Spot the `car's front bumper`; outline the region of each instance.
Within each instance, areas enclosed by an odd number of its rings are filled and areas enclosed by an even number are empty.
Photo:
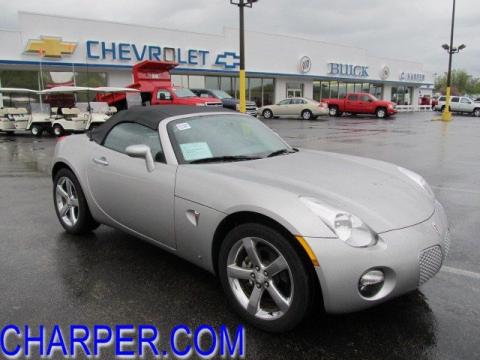
[[[437,273],[442,265],[448,251],[449,243],[448,225],[444,210],[438,202],[434,214],[427,220],[419,224],[398,230],[389,231],[378,235],[382,238],[377,245],[369,248],[355,248],[348,245],[336,238],[304,238],[317,256],[319,264],[316,271],[322,290],[325,310],[330,313],[344,313],[364,309],[414,290]],[[370,298],[363,297],[358,290],[359,279],[367,270],[380,269],[385,273],[385,281],[381,290],[374,296]]]

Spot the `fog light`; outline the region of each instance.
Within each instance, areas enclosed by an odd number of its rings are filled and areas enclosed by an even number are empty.
[[[379,292],[383,286],[385,277],[383,271],[379,270],[369,270],[360,277],[358,286],[360,294],[365,297],[368,298],[375,296]]]

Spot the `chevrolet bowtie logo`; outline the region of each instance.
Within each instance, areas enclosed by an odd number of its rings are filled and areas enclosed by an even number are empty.
[[[39,40],[35,39],[32,39],[28,41],[25,51],[26,53],[37,54],[41,56],[53,58],[60,58],[64,55],[69,55],[73,54],[78,44],[74,42],[64,42],[61,37],[41,36]]]
[[[234,52],[229,52],[227,51],[222,54],[218,54],[216,60],[215,65],[219,66],[223,66],[226,69],[234,69],[240,65],[240,56],[239,56]]]

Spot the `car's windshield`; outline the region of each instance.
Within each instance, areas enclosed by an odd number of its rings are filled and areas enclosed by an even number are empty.
[[[207,115],[171,121],[167,126],[168,133],[178,161],[181,164],[203,161],[210,162],[217,160],[231,161],[242,160],[264,157],[280,151],[278,155],[292,151],[291,147],[287,144],[275,133],[258,120],[252,117],[234,114],[230,115]]]
[[[182,88],[176,88],[174,89],[173,90],[177,97],[182,98],[192,97],[196,97],[196,96],[190,89]]]
[[[215,96],[216,97],[220,99],[229,99],[233,97],[224,91],[220,90],[211,90],[211,91]]]

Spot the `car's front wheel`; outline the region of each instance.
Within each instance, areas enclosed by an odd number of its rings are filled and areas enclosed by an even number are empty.
[[[262,114],[265,119],[271,119],[273,116],[273,112],[269,109],[265,109],[267,110],[264,110]]]
[[[473,112],[473,115],[476,117],[480,117],[480,108],[475,108]]]
[[[75,234],[81,234],[86,233],[100,226],[93,218],[90,212],[82,189],[75,175],[68,169],[65,168],[58,171],[54,178],[53,193],[55,209],[58,218],[62,226],[68,233]]]
[[[386,109],[381,107],[376,110],[376,117],[380,119],[386,118],[387,114]]]
[[[267,331],[276,332],[283,332],[293,328],[302,321],[312,305],[314,289],[310,275],[297,249],[286,237],[276,230],[265,225],[253,223],[247,223],[238,226],[229,232],[221,245],[219,256],[218,267],[219,276],[224,290],[233,308],[247,321],[255,326]]]

